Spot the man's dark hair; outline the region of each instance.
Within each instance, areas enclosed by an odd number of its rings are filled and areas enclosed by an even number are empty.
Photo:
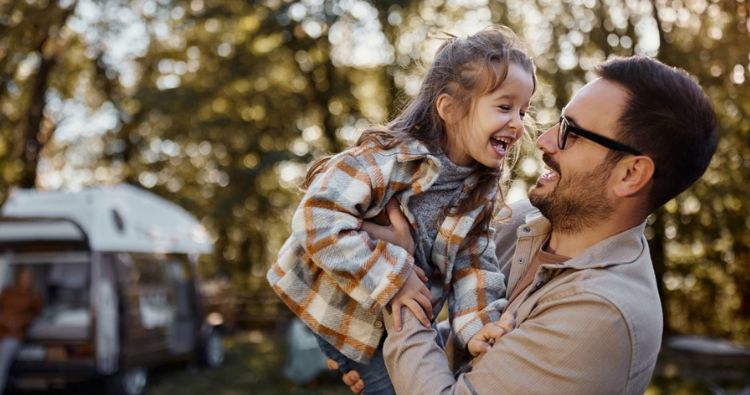
[[[689,187],[704,173],[716,149],[718,137],[716,116],[708,99],[698,84],[683,70],[667,66],[655,59],[641,56],[616,58],[597,67],[595,71],[602,78],[620,84],[630,93],[619,121],[618,140],[638,149],[654,161],[656,171],[649,197],[649,210],[654,210]]]

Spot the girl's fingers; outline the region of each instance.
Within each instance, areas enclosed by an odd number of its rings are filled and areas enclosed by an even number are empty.
[[[477,339],[471,339],[468,345],[468,349],[471,355],[476,356],[486,352],[490,349],[491,345],[481,340]]]
[[[404,303],[413,313],[420,322],[426,327],[430,327],[430,322],[425,313],[425,312],[418,302],[412,299]]]
[[[377,240],[383,240],[387,241],[385,230],[386,228],[371,222],[365,221],[361,224],[361,229],[367,233],[372,239]]]
[[[492,343],[501,337],[505,335],[508,331],[501,325],[495,322],[485,327],[486,330],[484,334],[484,338],[488,341],[492,341]]]
[[[419,267],[415,265],[414,268],[414,269],[417,274],[417,275],[422,282],[427,282],[428,280],[428,279],[424,271]]]
[[[422,294],[418,294],[414,297],[417,302],[422,308],[428,319],[432,319],[432,305],[429,298],[426,297]]]
[[[410,226],[399,205],[398,201],[394,197],[386,204],[386,210],[390,224],[390,230],[399,238],[399,245],[403,247],[412,255],[414,251],[414,242],[410,230]]]
[[[401,308],[402,304],[398,301],[393,301],[391,306],[392,308],[392,312],[394,320],[394,323],[398,332],[400,332],[402,328],[401,323]]]
[[[409,229],[409,224],[401,210],[398,202],[396,198],[391,198],[391,200],[387,203],[386,208],[389,220],[393,228],[397,230]]]
[[[504,313],[501,317],[498,323],[499,326],[505,330],[505,332],[509,332],[514,329],[516,324],[515,319],[515,314]]]
[[[422,286],[424,287],[420,287],[419,292],[420,294],[424,295],[427,299],[431,299],[432,297],[431,293],[427,288],[426,286]]]

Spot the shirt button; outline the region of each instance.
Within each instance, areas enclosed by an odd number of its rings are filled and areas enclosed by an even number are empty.
[[[542,287],[544,284],[544,282],[542,281],[538,281],[535,285],[535,286],[537,289]]]
[[[523,229],[523,230],[525,233],[529,233],[531,229],[529,228],[531,227],[525,226]]]
[[[522,264],[524,263],[524,259],[521,257],[522,258],[518,258],[518,263]]]
[[[374,326],[379,329],[383,327],[383,322],[379,320],[377,320],[374,322]]]

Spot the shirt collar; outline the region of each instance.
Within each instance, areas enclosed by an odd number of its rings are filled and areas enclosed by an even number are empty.
[[[585,250],[581,254],[555,266],[560,269],[567,268],[578,270],[597,268],[602,268],[615,265],[631,263],[637,260],[648,249],[644,234],[646,221],[638,225],[600,241]],[[537,209],[526,215],[526,223],[517,229],[518,238],[539,236],[546,237],[552,229],[550,222]]]
[[[430,156],[437,166],[440,166],[438,159],[434,157],[426,145],[418,140],[412,138],[408,138],[403,141],[403,144],[399,144],[397,156],[398,160],[403,162],[421,159],[426,156]]]

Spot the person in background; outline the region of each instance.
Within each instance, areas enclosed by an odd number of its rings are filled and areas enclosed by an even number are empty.
[[[22,266],[16,269],[15,283],[7,287],[0,292],[0,394],[4,393],[8,372],[24,338],[27,327],[42,309],[42,296],[32,288],[33,278],[32,272],[28,267]]]

